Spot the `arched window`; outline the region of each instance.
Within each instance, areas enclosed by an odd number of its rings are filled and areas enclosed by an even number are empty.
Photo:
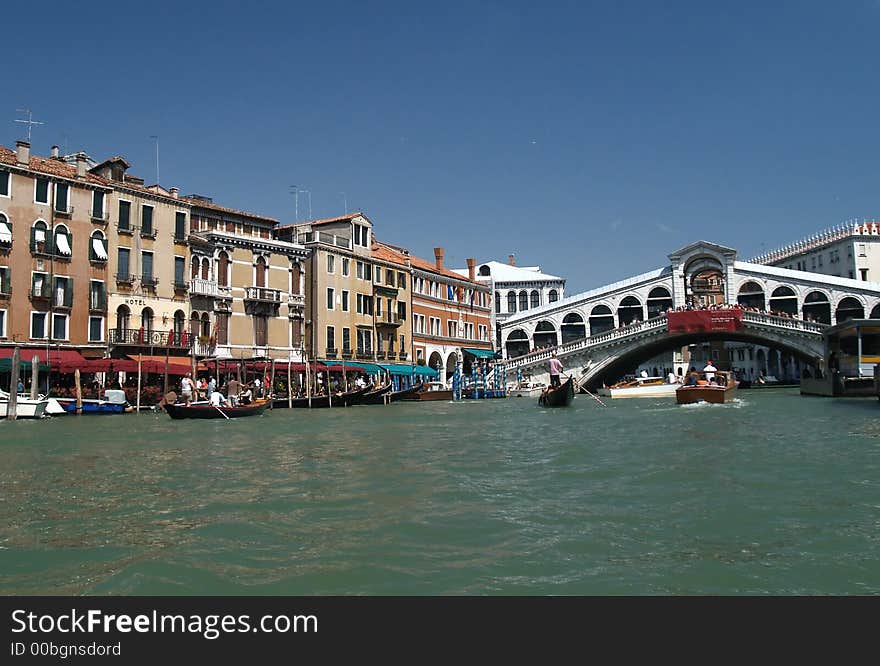
[[[72,235],[69,230],[65,225],[61,224],[55,227],[54,234],[54,240],[55,254],[62,257],[68,257],[72,256]]]
[[[513,291],[509,291],[507,295],[507,309],[508,313],[514,313],[517,311],[516,302],[516,293]]]
[[[89,260],[95,262],[106,262],[108,258],[107,251],[107,243],[105,238],[103,232],[99,230],[95,230],[91,235],[89,241]]]
[[[37,220],[31,228],[31,251],[37,253],[47,253],[51,252],[51,240],[48,234],[48,226],[46,222],[42,220]]]
[[[528,353],[530,349],[529,340],[526,332],[522,329],[515,329],[508,337],[506,342],[507,358],[513,358]]]
[[[548,293],[548,302],[551,303],[556,302],[558,299],[558,291],[555,289],[551,289]]]
[[[0,214],[0,247],[11,247],[12,243],[12,235],[11,224],[7,216],[1,213]]]
[[[181,345],[182,343],[182,335],[184,331],[185,323],[185,314],[181,309],[174,312],[173,322],[174,344]]]
[[[764,311],[766,307],[764,290],[759,284],[753,281],[750,281],[745,283],[740,287],[736,302],[746,308],[753,308],[760,311]]]
[[[537,290],[533,290],[530,295],[530,307],[535,308],[539,307],[540,303],[540,295]]]
[[[644,317],[642,306],[638,299],[633,296],[627,296],[620,303],[617,313],[620,326],[626,325],[635,321],[642,321]]]
[[[585,338],[586,336],[586,329],[583,318],[579,313],[568,313],[563,319],[561,327],[561,336],[563,344],[570,341]]]
[[[771,313],[785,313],[795,317],[798,315],[798,301],[797,296],[793,289],[787,286],[780,286],[773,291],[769,300],[769,308]]]
[[[613,314],[610,308],[605,305],[597,305],[592,310],[589,317],[590,333],[591,336],[613,329],[615,325]]]
[[[206,337],[210,337],[211,333],[211,324],[209,315],[206,311],[201,316],[201,335]]]
[[[528,309],[528,293],[524,290],[519,293],[519,310],[524,311]]]
[[[490,267],[487,265],[482,265],[479,269],[479,275],[482,276],[490,276],[491,272],[490,271]]]
[[[201,326],[200,321],[200,316],[198,312],[192,312],[190,319],[190,334],[195,337],[200,336],[200,328]]]
[[[665,287],[655,287],[649,293],[647,301],[648,318],[653,318],[662,314],[668,309],[672,307],[672,299],[670,293]]]
[[[809,321],[813,321],[831,325],[831,306],[828,297],[824,292],[814,291],[805,296],[803,308],[803,318]]]
[[[557,335],[555,327],[552,322],[544,320],[538,323],[533,338],[535,348],[547,346],[555,347],[558,343]]]
[[[191,260],[191,279],[197,279],[199,276],[200,264],[200,260],[198,256],[193,256]]]
[[[853,297],[846,297],[839,302],[836,312],[836,323],[840,323],[850,319],[860,319],[864,318],[864,309],[860,301]]]
[[[229,262],[229,256],[225,251],[221,251],[218,255],[217,278],[218,285],[222,287],[229,286],[229,278],[228,274]]]
[[[153,332],[154,314],[151,308],[147,307],[142,310],[141,317],[141,325],[144,330],[145,334],[149,334]]]
[[[266,287],[266,262],[264,257],[261,256],[257,258],[255,265],[255,278],[256,282],[255,286],[260,287]]]
[[[501,311],[501,302],[500,293],[496,291],[494,294],[495,302],[495,310],[496,314],[500,313]]]
[[[129,307],[123,304],[119,306],[116,311],[116,321],[117,341],[123,341],[125,333],[130,327],[130,319],[131,313]]]
[[[880,318],[880,304],[876,305],[875,305],[871,312],[870,318],[875,319],[876,319]]]
[[[204,256],[201,261],[201,278],[204,280],[210,280],[210,259]]]

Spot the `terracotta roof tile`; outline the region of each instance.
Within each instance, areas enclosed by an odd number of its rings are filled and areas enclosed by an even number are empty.
[[[76,181],[97,185],[107,186],[111,183],[105,179],[87,172],[83,179],[76,179],[76,166],[54,159],[50,159],[31,155],[28,166],[29,170],[39,173],[61,177]],[[5,164],[18,167],[17,153],[0,145],[0,164]]]
[[[277,225],[279,220],[267,217],[248,212],[222,206],[212,203],[208,203],[202,200],[189,197],[180,197],[181,200],[197,208],[202,208],[219,211],[250,218]]]
[[[362,212],[359,211],[332,218],[328,218],[308,221],[301,221],[289,224],[279,226],[278,229],[284,229],[309,225],[313,227],[318,226],[346,221],[349,221],[356,217],[363,217],[368,220],[370,219]]]
[[[431,262],[416,256],[411,255],[410,257],[412,265],[415,268],[453,278],[460,281],[467,282],[471,282],[467,276],[463,276],[451,270],[445,268],[441,269],[437,269],[435,262]],[[473,281],[474,284],[483,284],[477,281]]]
[[[373,241],[371,248],[372,257],[381,261],[385,261],[403,266],[407,266],[406,255],[402,252],[394,248],[383,243]]]

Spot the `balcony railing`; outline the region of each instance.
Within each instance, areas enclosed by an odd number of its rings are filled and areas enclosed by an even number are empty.
[[[190,280],[189,287],[190,294],[216,297],[218,294],[218,283],[213,280],[208,280],[200,278],[195,278]]]
[[[400,360],[406,360],[408,356],[407,352],[404,351],[400,351],[398,355]]]
[[[68,204],[67,206],[60,206],[56,204],[54,208],[54,211],[56,215],[68,216],[72,215],[74,211],[74,207]]]
[[[172,284],[175,290],[183,291],[187,290],[189,284],[187,281],[175,279]]]
[[[288,294],[288,305],[295,307],[304,307],[305,303],[305,296],[300,294],[292,294]]]
[[[109,219],[109,214],[107,211],[95,210],[90,210],[90,216],[91,220],[97,222],[106,223]]]
[[[186,331],[179,333],[168,331],[147,330],[143,328],[135,329],[114,329],[109,330],[109,343],[114,345],[148,347],[166,347],[190,349],[193,345],[195,337]]]
[[[372,359],[373,354],[371,350],[362,348],[358,348],[356,352],[357,359]]]
[[[328,358],[336,358],[339,350],[333,347],[328,347],[325,349],[325,353]]]
[[[245,298],[247,300],[274,303],[280,303],[281,299],[281,293],[279,290],[262,287],[247,287]]]
[[[158,282],[158,278],[152,275],[142,275],[141,279],[141,283],[143,287],[155,287]]]
[[[132,284],[134,281],[134,275],[127,272],[120,272],[116,274],[116,279],[117,283],[124,284]]]
[[[376,321],[376,326],[387,326],[398,327],[403,323],[403,319],[397,313],[387,312],[381,316],[377,316]]]

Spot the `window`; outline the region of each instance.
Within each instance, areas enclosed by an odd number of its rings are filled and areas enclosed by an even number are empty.
[[[868,281],[868,270],[870,269],[865,268],[861,268],[860,270],[859,268],[860,274],[860,279],[863,281]]]
[[[382,314],[382,300],[381,296],[377,296],[375,300],[376,305],[375,308],[376,316],[381,318]]]
[[[528,297],[527,292],[523,291],[519,295],[519,307],[520,311],[524,311],[528,309]]]
[[[106,262],[108,258],[106,241],[103,235],[100,231],[95,231],[90,238],[89,249],[89,260],[97,262]]]
[[[130,230],[130,219],[131,203],[128,201],[119,200],[119,213],[118,226],[119,230],[124,231]]]
[[[398,271],[397,276],[397,284],[398,288],[406,289],[406,274]]]
[[[364,278],[367,282],[372,280],[372,265],[370,264],[364,264]]]
[[[510,313],[514,313],[517,311],[516,304],[516,292],[510,291],[507,295],[507,311]]]
[[[142,213],[141,236],[156,236],[153,227],[153,206],[142,204]]]
[[[11,175],[10,172],[4,171],[0,171],[0,196],[6,197],[10,197],[10,179]]]
[[[501,312],[501,301],[500,294],[499,292],[495,292],[495,313],[497,314]]]
[[[72,254],[72,235],[65,225],[60,225],[55,228],[54,243],[56,251],[56,255],[63,257],[70,257]]]
[[[175,256],[174,259],[174,285],[180,287],[186,285],[185,278],[185,257]]]
[[[6,329],[6,310],[0,310],[0,338],[7,338]]]
[[[531,308],[537,308],[540,304],[540,296],[538,290],[533,290],[530,295],[530,304]]]
[[[368,329],[357,329],[357,351],[361,354],[368,354],[372,353],[372,331]]]
[[[334,310],[334,302],[335,292],[333,288],[327,288],[327,310]]]
[[[49,297],[49,291],[48,276],[46,273],[38,272],[34,272],[32,275],[31,296],[35,298],[45,298]]]
[[[37,178],[35,182],[35,203],[49,204],[49,183],[48,179],[42,178]]]
[[[67,213],[71,212],[69,205],[69,186],[65,183],[56,183],[55,188],[55,195],[54,208],[57,213]]]
[[[451,320],[447,320],[447,333],[448,337],[456,337],[457,329],[457,322]]]
[[[12,243],[12,238],[11,225],[7,217],[0,212],[0,247],[11,247]]]
[[[364,273],[363,268],[364,266],[362,262],[358,261],[357,263],[356,261],[356,275],[358,279],[363,279]]]
[[[215,322],[217,333],[216,345],[224,345],[228,344],[228,327],[229,313],[225,312],[215,312]]]
[[[398,301],[397,306],[397,310],[398,318],[402,320],[406,320],[406,303]]]
[[[147,284],[154,283],[153,266],[153,252],[142,251],[142,283]]]
[[[350,268],[350,260],[346,257],[342,257],[342,276],[349,276]]]
[[[89,342],[103,342],[104,322],[104,318],[100,316],[89,316]]]
[[[335,326],[327,326],[326,331],[326,346],[328,351],[335,348]]]
[[[104,203],[105,193],[101,191],[97,190],[93,191],[91,215],[92,219],[104,220]]]
[[[440,318],[434,317],[430,317],[429,321],[430,327],[430,334],[438,337],[441,333],[441,322]]]
[[[44,339],[48,337],[46,327],[47,317],[47,313],[41,312],[31,312],[31,338],[36,339]]]
[[[356,309],[357,313],[365,315],[373,315],[373,301],[371,295],[357,294],[356,301]]]
[[[221,251],[218,256],[217,263],[217,281],[219,286],[225,287],[229,286],[228,278],[229,272],[229,256],[225,251]]]
[[[268,317],[264,316],[254,316],[254,329],[255,335],[254,337],[256,346],[267,346]]]
[[[60,307],[72,307],[73,293],[73,279],[68,277],[60,277],[56,276],[54,279],[54,297],[53,301],[55,306]]]
[[[349,312],[349,291],[343,289],[341,293],[342,303],[342,312]]]
[[[327,254],[327,274],[335,274],[335,255],[331,254]]]
[[[0,295],[7,296],[11,294],[10,271],[9,267],[0,267]]]
[[[378,266],[375,269],[375,279],[376,283],[381,283],[382,281],[382,268]]]
[[[92,280],[90,283],[90,300],[89,304],[90,310],[104,310],[106,307],[106,294],[104,282]]]
[[[400,337],[400,351],[403,352],[405,351],[405,334],[401,334]]]
[[[342,341],[342,346],[343,352],[350,352],[351,348],[350,341],[351,343],[350,336],[350,328],[346,327],[342,329],[343,334]]]
[[[118,248],[117,276],[122,279],[128,279],[130,272],[130,248]]]
[[[366,226],[354,224],[354,245],[365,247],[370,247],[369,238],[369,230]]]
[[[551,303],[556,302],[558,299],[558,293],[556,289],[551,289],[549,292],[548,297],[548,301]]]
[[[175,240],[184,240],[186,235],[186,213],[182,212],[176,212],[175,217],[175,229],[174,236]]]

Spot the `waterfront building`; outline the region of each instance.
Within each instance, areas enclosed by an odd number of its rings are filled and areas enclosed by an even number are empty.
[[[515,255],[510,254],[507,263],[491,261],[480,264],[476,272],[476,280],[489,285],[494,301],[492,329],[495,333],[495,347],[501,349],[501,327],[504,321],[515,314],[556,302],[564,297],[566,279],[542,272],[539,266],[516,266]],[[469,269],[455,269],[458,274],[465,276],[469,274]]]
[[[109,315],[107,345],[110,357],[119,358],[140,354],[148,356],[189,356],[193,339],[184,334],[189,308],[185,271],[188,254],[186,234],[191,205],[179,197],[178,188],[167,190],[159,185],[146,186],[143,179],[128,173],[129,164],[123,157],[115,156],[93,166],[89,172],[99,177],[112,188],[104,203],[95,202],[91,217],[96,229],[91,242],[97,252],[97,237],[104,236],[107,244],[107,302]]]
[[[277,239],[302,245],[310,252],[305,264],[305,324],[303,334],[304,349],[309,359],[377,361],[375,313],[374,261],[372,256],[373,222],[360,211],[337,217],[277,226],[274,233]]]
[[[376,359],[392,363],[399,361],[410,362],[413,357],[412,344],[412,330],[410,314],[412,310],[411,288],[412,282],[412,268],[409,250],[373,240],[371,247],[373,261],[374,293],[375,297],[374,310],[374,324],[376,332]]]
[[[410,257],[413,273],[412,309],[413,313],[413,345],[416,361],[440,372],[441,379],[450,379],[458,363],[462,362],[461,371],[470,375],[473,361],[494,358],[492,335],[491,284],[476,277],[476,259],[467,259],[468,266],[463,275],[444,266],[444,248],[434,248],[435,259],[434,263],[414,256]]]
[[[80,154],[74,164],[66,164],[53,146],[49,159],[32,155],[29,142],[18,140],[15,151],[0,146],[0,345],[7,347],[17,344],[23,346],[22,359],[30,360],[29,349],[80,353],[88,358],[104,356],[109,276],[105,210],[113,190],[105,179],[88,171],[86,157]]]

